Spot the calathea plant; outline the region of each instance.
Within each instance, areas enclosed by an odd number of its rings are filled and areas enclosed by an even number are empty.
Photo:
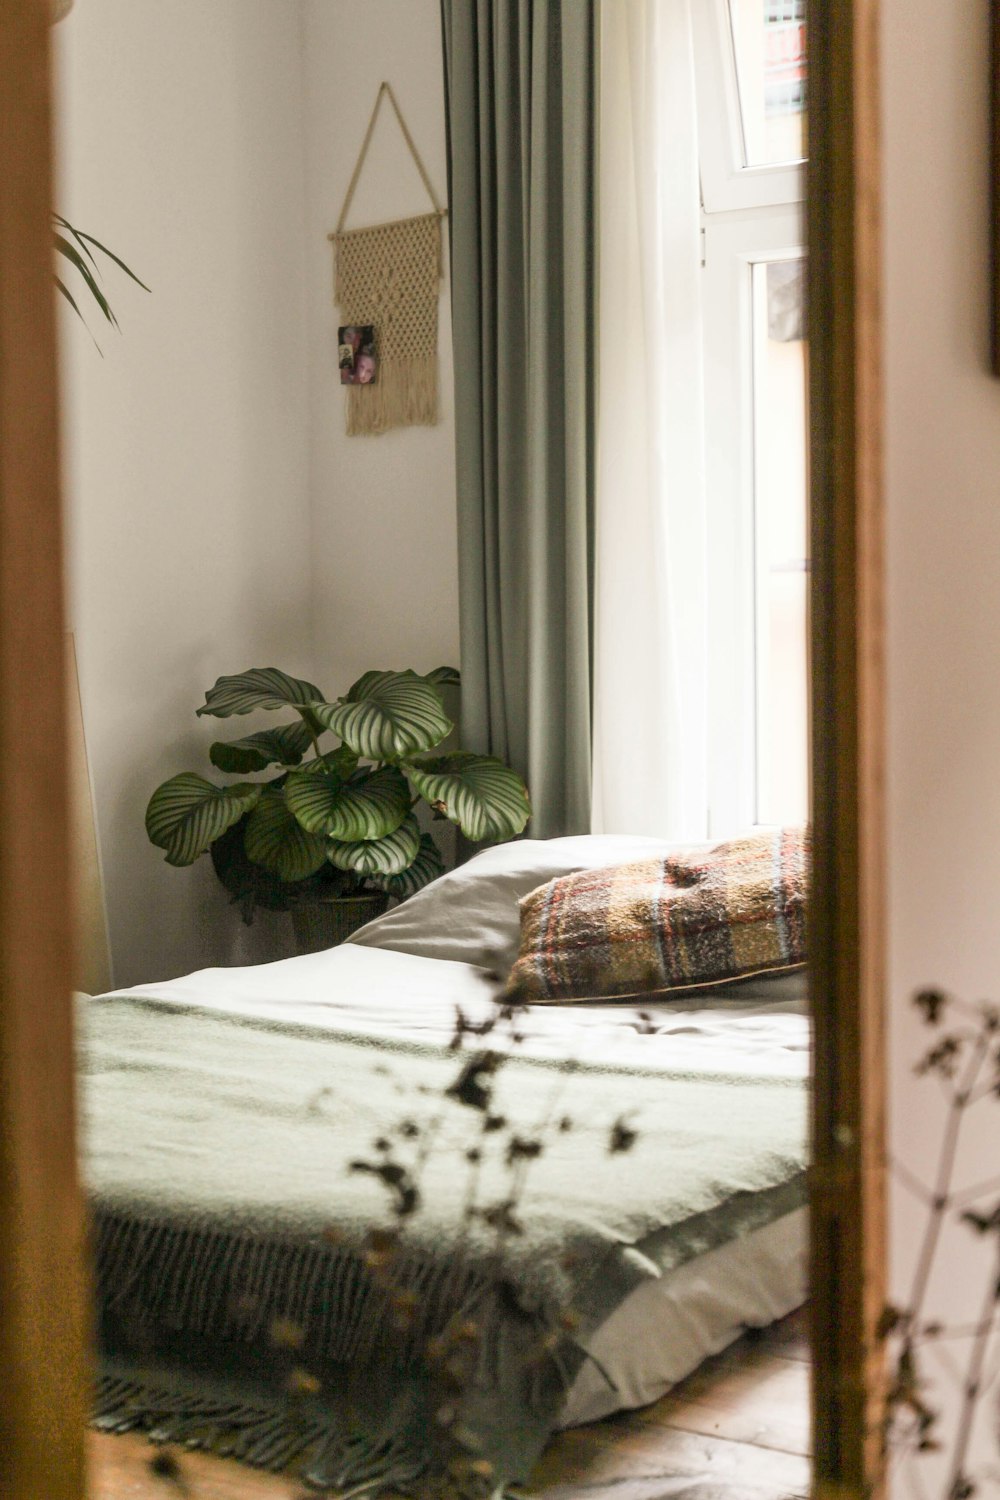
[[[186,867],[209,850],[217,873],[250,921],[256,905],[279,910],[311,897],[352,896],[371,888],[403,899],[443,872],[443,859],[433,838],[419,829],[414,809],[422,798],[438,817],[450,820],[472,841],[503,841],[523,831],[531,811],[522,778],[497,758],[460,751],[432,754],[453,730],[439,688],[459,683],[456,670],[442,667],[423,677],[412,671],[369,671],[342,697],[330,702],[317,686],[271,667],[219,678],[196,713],[224,719],[261,710],[288,711],[292,717],[278,726],[210,746],[209,759],[219,771],[242,777],[271,771],[267,778],[220,785],[195,772],[184,772],[163,783],[153,794],[146,813],[147,835],[173,865]],[[340,741],[326,748],[322,741],[331,733]]]

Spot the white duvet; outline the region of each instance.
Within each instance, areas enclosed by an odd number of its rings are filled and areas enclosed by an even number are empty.
[[[361,1034],[392,1033],[429,1042],[445,1041],[453,1035],[458,1006],[470,1021],[481,1020],[493,1012],[495,988],[486,971],[469,964],[346,944],[327,951],[258,966],[203,970],[175,980],[118,991],[224,1011],[291,1020]],[[733,998],[746,992],[728,989],[702,992],[696,1001],[653,1001],[637,1009],[632,1003],[527,1006],[518,1022],[522,1049],[529,1055],[588,1057],[715,1071],[734,1061],[768,1074],[807,1075],[811,1032],[799,1000]],[[502,1033],[489,1044],[503,1045]]]
[[[589,1347],[595,1359],[583,1367],[569,1395],[561,1425],[593,1420],[619,1408],[650,1403],[749,1326],[763,1326],[790,1312],[805,1299],[806,1218],[804,1209],[740,1241],[717,1250],[637,1289],[594,1336]],[[494,988],[486,971],[472,964],[347,943],[323,953],[252,967],[203,970],[179,979],[114,993],[141,994],[176,1004],[298,1021],[357,1034],[395,1034],[430,1042],[447,1041],[454,1033],[457,1007],[473,1023],[492,1013]],[[666,1069],[721,1071],[732,1065],[770,1075],[808,1075],[811,1032],[799,998],[748,998],[749,990],[701,993],[696,1001],[652,1001],[639,1012],[630,1004],[531,1006],[519,1017],[520,1045],[527,1054],[629,1061]],[[502,1033],[493,1036],[489,1045],[507,1045]]]

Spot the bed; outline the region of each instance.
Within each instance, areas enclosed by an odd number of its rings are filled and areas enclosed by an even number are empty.
[[[593,838],[521,842],[484,853],[329,951],[253,968],[210,970],[81,1002],[85,1171],[94,1206],[101,1360],[95,1421],[112,1431],[143,1427],[156,1437],[213,1448],[271,1468],[296,1466],[315,1483],[366,1490],[411,1483],[443,1452],[465,1454],[471,1495],[526,1476],[551,1431],[652,1401],[744,1331],[784,1316],[805,1300],[805,1103],[810,1031],[801,974],[755,981],[681,1000],[533,1006],[483,1035],[496,1010],[496,982],[517,957],[518,899],[557,875],[660,854],[670,847],[653,840]],[[437,1374],[412,1376],[416,1347],[439,1351]],[[406,1192],[417,1186],[419,1205],[404,1212]]]

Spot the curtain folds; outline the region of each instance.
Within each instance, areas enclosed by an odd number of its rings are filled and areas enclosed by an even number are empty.
[[[598,425],[593,830],[695,840],[707,837],[707,622],[699,168],[690,0],[611,0],[601,8],[601,70],[599,286],[601,373]]]
[[[532,796],[534,837],[586,831],[590,828],[594,574],[595,378],[596,6],[585,0],[442,0],[448,132],[462,655],[463,744],[507,759],[526,778]]]

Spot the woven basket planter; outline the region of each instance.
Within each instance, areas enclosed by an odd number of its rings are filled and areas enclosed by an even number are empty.
[[[385,911],[390,898],[384,892],[369,892],[360,896],[348,897],[332,897],[294,903],[290,909],[295,937],[296,949],[299,954],[320,952],[342,943],[356,930]]]

